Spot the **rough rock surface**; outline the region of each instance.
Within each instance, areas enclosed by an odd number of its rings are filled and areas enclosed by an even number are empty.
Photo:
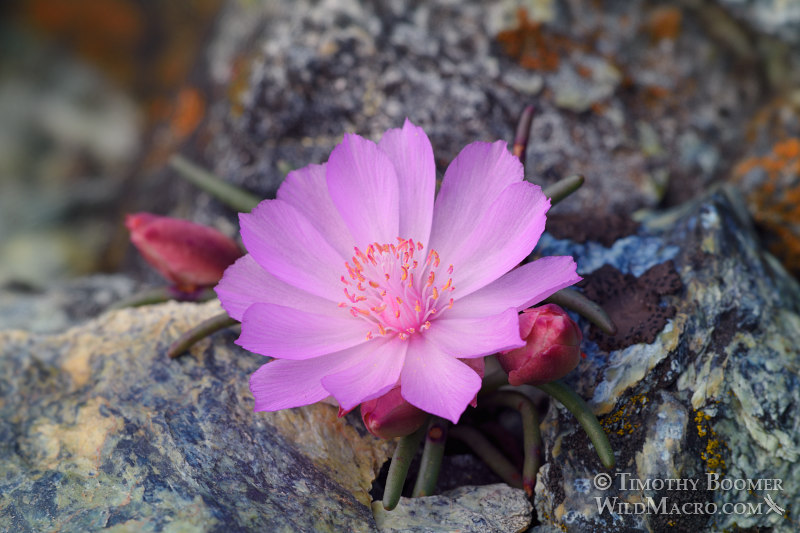
[[[85,320],[95,317],[108,307],[133,294],[139,285],[127,276],[120,275],[94,275],[48,284],[44,288],[18,283],[0,287],[0,330],[24,329],[26,331],[40,333],[53,333],[64,330]]]
[[[0,333],[0,531],[90,531],[108,528],[112,531],[373,531],[375,527],[368,491],[379,468],[391,452],[391,445],[366,433],[363,427],[338,418],[336,408],[323,404],[271,414],[252,413],[252,398],[247,387],[248,377],[264,360],[232,346],[233,333],[221,333],[196,345],[188,356],[170,361],[164,353],[169,342],[190,326],[221,311],[217,302],[202,304],[169,304],[112,312],[56,335],[44,335],[15,330]]]
[[[525,494],[521,489],[515,489],[503,484],[474,487],[464,487],[448,491],[440,495],[421,498],[402,498],[397,508],[390,512],[385,511],[380,501],[373,503],[373,510],[380,533],[417,533],[450,532],[457,531],[463,533],[508,533],[524,531],[530,525],[532,507]]]
[[[644,1],[597,3],[586,0],[522,3],[510,0],[362,2],[358,1],[229,2],[224,11],[203,74],[211,99],[206,120],[183,152],[231,181],[267,197],[274,193],[288,169],[324,161],[345,130],[376,138],[408,117],[425,128],[431,137],[440,170],[468,143],[477,140],[511,139],[518,114],[530,102],[536,108],[527,160],[529,178],[545,185],[574,172],[586,174],[587,184],[573,200],[558,207],[563,213],[629,213],[642,207],[685,200],[727,173],[744,136],[742,127],[763,99],[762,63],[740,56],[715,34],[717,17],[706,14],[706,6],[656,6]],[[214,223],[224,211],[202,194],[197,201],[188,185],[179,192],[191,200],[194,220]],[[175,209],[175,195],[159,195],[166,209]],[[517,14],[520,5],[527,8],[527,19]],[[153,202],[153,191],[144,191],[148,202]]]
[[[561,409],[551,409],[542,426],[547,458],[539,476],[535,499],[539,519],[570,531],[716,531],[755,528],[789,532],[798,530],[797,504],[800,500],[800,471],[795,466],[800,456],[800,355],[795,344],[800,325],[800,288],[774,258],[761,249],[741,201],[733,190],[721,189],[701,200],[645,221],[636,235],[625,237],[608,248],[591,242],[581,244],[545,237],[542,252],[575,254],[580,272],[587,275],[607,263],[624,273],[639,277],[654,266],[672,261],[684,287],[678,293],[661,295],[661,307],[674,306],[676,312],[650,344],[636,343],[605,352],[586,335],[584,347],[588,357],[570,377],[570,382],[592,406],[607,431],[617,459],[616,470],[606,473],[573,417]],[[652,498],[657,507],[664,497],[669,509],[687,502],[717,506],[718,512],[641,513],[597,510],[605,497],[632,504]],[[730,479],[780,479],[782,491],[763,484],[755,490],[706,490],[709,472]],[[671,479],[698,479],[697,491],[642,489],[629,480]],[[613,485],[604,491],[595,475],[609,473]],[[787,511],[784,515],[770,511],[766,496]],[[725,503],[739,506],[739,512],[723,513]]]

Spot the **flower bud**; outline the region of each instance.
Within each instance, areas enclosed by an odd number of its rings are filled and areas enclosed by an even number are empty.
[[[216,284],[221,278],[225,269],[243,254],[236,242],[215,229],[179,219],[159,216],[144,212],[127,215],[125,223],[131,234],[131,240],[147,262],[157,270],[180,290],[189,292],[198,288]]]
[[[559,306],[552,304],[547,304],[539,307],[525,310],[520,316],[520,337],[527,342],[525,346],[499,354],[497,359],[509,377],[508,382],[512,385],[548,383],[564,376],[576,367],[581,357],[580,344],[582,340],[582,334],[576,323]]]
[[[388,439],[410,435],[425,423],[428,417],[427,413],[415,407],[402,398],[400,387],[395,387],[381,397],[361,403],[361,409],[362,419],[367,429],[378,438]]]

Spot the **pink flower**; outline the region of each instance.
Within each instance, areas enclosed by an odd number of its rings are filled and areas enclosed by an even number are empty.
[[[509,384],[513,385],[546,383],[559,379],[573,370],[578,364],[581,354],[580,346],[582,339],[582,334],[576,323],[557,305],[549,304],[526,310],[519,317],[520,336],[526,341],[525,346],[500,354],[497,358],[503,368],[509,375]]]
[[[400,385],[401,396],[416,408],[456,421],[482,385],[478,374],[458,358],[476,358],[525,345],[519,334],[517,312],[580,280],[571,257],[546,257],[512,270],[531,252],[544,228],[549,201],[537,186],[523,180],[523,168],[502,142],[468,144],[450,165],[434,203],[436,169],[431,145],[424,131],[407,120],[402,129],[388,130],[377,144],[355,135],[347,134],[324,165],[311,165],[288,174],[275,199],[262,202],[249,214],[240,215],[242,238],[249,253],[230,267],[215,290],[228,314],[243,323],[238,344],[251,351],[277,358],[254,372],[250,382],[257,410],[276,410],[314,403],[332,394],[345,412]]]
[[[395,387],[385,394],[377,398],[369,400],[361,404],[362,419],[366,428],[376,437],[387,439],[409,435],[418,429],[427,419],[429,415],[423,411],[415,407],[402,398],[400,387]]]
[[[184,220],[160,216],[143,212],[126,216],[125,224],[131,234],[131,240],[149,264],[155,268],[169,281],[175,284],[179,289],[189,292],[197,288],[216,284],[221,278],[226,268],[243,255],[235,241],[214,229]]]

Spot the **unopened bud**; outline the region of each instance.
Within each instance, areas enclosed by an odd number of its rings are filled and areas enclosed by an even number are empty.
[[[520,337],[527,342],[523,347],[498,354],[497,359],[509,377],[508,382],[512,385],[548,383],[564,376],[576,367],[581,357],[580,345],[582,340],[582,334],[576,323],[571,319],[563,309],[553,304],[547,304],[539,307],[525,310],[520,316]]]
[[[395,387],[381,397],[361,403],[361,409],[362,419],[367,429],[376,437],[387,439],[409,435],[421,427],[428,418],[428,414],[407,402],[401,395],[400,387]]]
[[[126,216],[125,224],[131,235],[131,240],[147,262],[157,270],[180,290],[189,291],[216,284],[221,278],[225,269],[243,254],[235,241],[214,229],[184,220],[160,216],[142,212]]]

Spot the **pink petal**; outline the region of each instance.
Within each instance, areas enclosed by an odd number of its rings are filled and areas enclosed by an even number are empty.
[[[433,344],[442,352],[453,357],[464,358],[479,357],[522,346],[526,343],[520,338],[518,313],[516,309],[508,308],[504,311],[495,315],[476,318],[452,318],[446,315],[433,321],[431,327],[423,333],[426,342]]]
[[[341,216],[332,201],[327,186],[325,165],[309,165],[303,168],[290,172],[277,192],[277,198],[290,204],[303,214],[314,227],[333,248],[345,258],[349,258],[353,253],[355,242]]]
[[[241,235],[246,248],[257,262],[272,275],[289,284],[321,297],[340,302],[343,295],[339,278],[345,271],[343,258],[296,208],[283,200],[267,200],[262,202],[249,214],[240,214]]]
[[[518,159],[508,152],[505,141],[498,141],[494,143],[473,143],[465,147],[447,168],[443,182],[435,203],[431,236],[429,247],[437,250],[441,257],[449,257],[465,240],[481,222],[484,213],[508,186],[523,181],[523,168]]]
[[[334,312],[342,312],[337,306],[331,307],[331,301],[316,296],[280,281],[265,270],[248,254],[239,259],[225,271],[224,275],[215,289],[223,307],[232,318],[241,321],[246,309],[251,305],[258,302],[276,304],[299,309],[330,309]]]
[[[404,367],[401,374],[401,393],[404,399],[413,405],[425,411],[450,420],[455,424],[481,386],[481,379],[472,368],[457,359],[445,354],[416,336],[409,338],[410,343]]]
[[[528,182],[520,182],[506,188],[485,212],[471,234],[452,239],[460,245],[448,256],[442,255],[442,262],[454,265],[453,283],[455,288],[451,296],[457,300],[491,283],[510,270],[526,257],[533,249],[545,227],[545,214],[549,207],[549,200],[544,195],[539,187]]]
[[[459,317],[480,316],[497,313],[509,307],[513,307],[519,311],[539,303],[559,290],[572,285],[582,279],[576,272],[576,264],[571,256],[551,256],[542,258],[514,269],[490,284],[456,301],[451,309],[446,312],[447,317]]]
[[[372,242],[387,243],[395,243],[398,236],[399,208],[397,175],[389,158],[374,143],[354,134],[346,134],[342,143],[335,147],[328,160],[326,171],[327,183],[331,198],[349,229],[355,241],[354,245],[363,247]]]
[[[273,411],[312,404],[329,396],[328,391],[321,386],[321,379],[328,374],[335,373],[352,364],[352,357],[349,350],[334,353],[301,361],[276,359],[260,367],[250,378],[250,388],[255,399],[254,411]]]
[[[363,402],[383,395],[396,385],[405,360],[408,343],[396,339],[376,339],[357,348],[360,352],[353,360],[359,359],[359,362],[347,369],[322,379],[322,385],[339,403],[342,409],[348,411]]]
[[[251,352],[284,359],[303,360],[338,351],[366,342],[366,328],[364,322],[351,317],[345,309],[338,309],[342,313],[317,314],[302,310],[268,303],[256,303],[247,308],[242,319],[242,332],[236,343]]]
[[[406,119],[402,129],[390,129],[384,135],[377,146],[388,156],[394,167],[397,174],[399,191],[399,229],[398,236],[411,239],[428,244],[433,213],[433,203],[435,192],[436,171],[432,146],[423,129],[416,126]]]

